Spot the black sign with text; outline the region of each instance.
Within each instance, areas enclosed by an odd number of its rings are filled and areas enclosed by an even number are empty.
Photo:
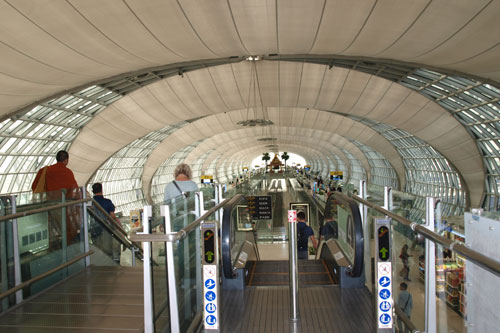
[[[272,203],[271,196],[247,196],[246,198],[247,200],[248,210],[253,219],[263,220],[268,219],[272,219]]]

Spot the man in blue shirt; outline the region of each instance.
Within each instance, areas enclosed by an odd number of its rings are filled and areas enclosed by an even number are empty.
[[[118,241],[112,237],[112,233],[101,225],[99,222],[94,221],[90,228],[93,242],[98,248],[111,257],[114,261],[119,261],[120,257],[120,246]],[[93,199],[121,226],[121,221],[115,216],[115,207],[111,200],[104,198],[103,194],[102,183],[96,183],[91,187],[94,194]],[[97,214],[103,217],[96,208]]]
[[[401,283],[400,284],[400,292],[398,298],[397,304],[400,308],[406,315],[410,320],[411,317],[411,313],[413,305],[412,302],[412,296],[407,290],[408,286],[407,283],[403,282]],[[398,317],[397,323],[399,331],[402,332],[402,322]]]
[[[315,249],[317,248],[317,243],[312,228],[308,226],[305,222],[305,212],[301,211],[297,213],[297,233],[298,241],[297,239],[298,249],[298,259],[308,259],[308,243],[310,237]]]

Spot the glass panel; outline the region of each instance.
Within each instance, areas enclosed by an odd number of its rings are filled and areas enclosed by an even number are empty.
[[[437,304],[437,320],[439,332],[466,332],[465,321],[466,310],[465,275],[465,258],[447,249],[440,245],[436,245],[435,258],[436,256],[436,291],[438,299]],[[436,232],[445,237],[463,244],[465,242],[464,217],[462,216],[447,217],[445,221],[441,219],[441,211],[442,205],[438,204],[435,212],[436,222],[435,220]]]
[[[367,200],[379,206],[383,207],[384,205],[384,187],[382,186],[377,185],[373,184],[367,184]]]
[[[18,218],[18,231],[19,249],[21,260],[21,279],[23,283],[84,253],[83,226],[83,204],[78,204],[70,206],[30,215]],[[47,192],[40,196],[31,197],[32,202],[18,205],[15,212],[23,212],[63,202],[80,199],[80,190],[76,189],[67,193],[60,191]],[[80,271],[85,267],[83,258],[82,260],[43,279],[34,283],[28,288],[23,289],[25,298],[40,292],[67,277]],[[19,202],[29,202],[28,198],[23,198]]]
[[[162,242],[152,242],[152,258],[153,262],[151,267],[153,291],[153,317],[155,328],[157,332],[170,331],[170,316],[169,309],[168,286],[167,278],[166,255],[166,243]],[[152,211],[152,223],[150,224],[156,223],[156,227],[150,229],[149,233],[165,233],[164,220],[160,213],[160,209],[159,205],[154,205]]]
[[[425,267],[425,251],[422,245],[417,245],[413,232],[408,228],[406,228],[398,222],[393,220],[392,227],[392,243],[393,249],[392,253],[393,273],[393,281],[395,281],[393,286],[394,300],[402,310],[409,314],[412,322],[419,330],[423,331],[425,326],[425,289],[424,280],[425,282],[423,267]],[[407,296],[402,294],[402,283],[407,284],[407,290],[412,296],[412,303],[407,305],[406,302]]]
[[[4,292],[15,286],[14,275],[13,243],[12,221],[0,222],[0,278],[1,292]],[[0,197],[0,215],[4,216],[10,213],[11,203],[11,197]],[[1,300],[0,312],[6,311],[11,306],[15,305],[15,295],[12,295]]]
[[[202,294],[201,277],[201,255],[200,251],[201,237],[199,228],[195,228],[183,239],[178,242],[173,243],[174,261],[176,279],[176,283],[179,317],[179,322],[181,331],[186,331],[196,314],[202,310],[201,297],[197,296]],[[196,216],[192,213],[195,208],[195,197],[194,192],[190,192],[188,198],[178,197],[170,204],[170,217],[172,225],[172,232],[177,232],[191,223],[196,220]]]

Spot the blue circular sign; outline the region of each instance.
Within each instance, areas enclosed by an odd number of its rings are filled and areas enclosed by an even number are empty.
[[[216,317],[214,315],[210,315],[206,317],[206,323],[209,325],[215,325],[217,320],[216,321]]]
[[[386,300],[384,299],[389,299],[391,295],[391,293],[389,289],[381,289],[379,293],[380,298]]]
[[[389,286],[391,281],[387,276],[384,276],[380,278],[379,281],[380,286],[384,287],[388,287]]]
[[[379,319],[380,321],[380,323],[385,324],[389,324],[391,321],[391,316],[389,314],[385,313],[381,315]]]
[[[205,287],[209,290],[214,288],[216,284],[214,280],[212,279],[207,279],[205,282]]]
[[[208,303],[205,308],[208,313],[214,313],[216,310],[216,305],[213,303]]]
[[[382,301],[379,306],[379,307],[382,312],[386,312],[390,310],[391,308],[391,304],[387,301]]]
[[[210,302],[213,302],[216,298],[216,294],[212,291],[208,291],[205,295],[206,300]]]

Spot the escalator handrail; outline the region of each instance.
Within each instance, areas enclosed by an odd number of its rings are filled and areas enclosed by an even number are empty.
[[[232,218],[232,212],[237,206],[240,200],[245,198],[241,193],[236,200],[236,196],[224,207],[222,223],[221,230],[221,253],[222,267],[223,273],[225,278],[232,279],[235,277],[233,264],[231,256],[232,249],[234,245],[232,242],[232,238],[233,230],[232,231],[233,224],[231,220]]]
[[[363,271],[364,261],[364,237],[362,220],[358,205],[352,198],[340,192],[332,192],[328,197],[325,206],[325,220],[328,214],[327,207],[333,204],[333,199],[345,205],[351,212],[353,225],[354,239],[354,258],[353,262],[350,262],[351,265],[347,271],[348,274],[353,277],[360,277]],[[337,227],[338,229],[338,222]]]
[[[109,232],[113,234],[118,241],[123,245],[132,251],[133,248],[136,253],[138,253],[142,259],[143,255],[142,247],[137,242],[131,241],[125,231],[109,215],[110,214],[105,215],[105,220],[95,212],[93,208],[87,206],[87,210],[90,215],[106,228]],[[120,233],[115,233],[117,229]],[[100,206],[97,207],[101,208]]]

